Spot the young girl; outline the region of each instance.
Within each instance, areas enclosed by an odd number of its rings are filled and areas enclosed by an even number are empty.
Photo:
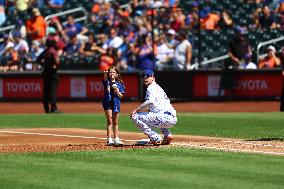
[[[118,133],[118,121],[120,109],[120,100],[123,96],[125,93],[125,87],[119,71],[117,67],[113,66],[112,66],[106,71],[104,71],[103,85],[104,87],[104,96],[103,103],[102,103],[105,114],[107,121],[107,145],[112,145],[119,146],[124,144],[119,140]],[[113,130],[114,136],[114,140],[112,139],[111,134],[111,130]]]

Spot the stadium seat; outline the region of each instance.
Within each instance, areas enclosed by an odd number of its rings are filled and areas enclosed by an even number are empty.
[[[224,29],[211,31],[201,30],[200,33],[197,29],[191,31],[190,40],[193,46],[193,61],[201,54],[201,58],[213,58],[227,53],[228,44],[236,32],[234,29]],[[213,12],[220,14],[225,8],[230,12],[234,21],[235,25],[248,26],[253,24],[251,16],[252,13],[259,5],[255,3],[241,3],[241,1],[225,0],[198,0],[200,7],[209,6]],[[253,48],[255,49],[258,43],[283,36],[283,31],[275,30],[266,30],[262,31],[258,30],[254,31],[249,30],[248,38]],[[71,59],[65,58],[61,58],[65,63],[63,66],[71,67],[81,63],[90,66],[94,61],[97,65],[99,57],[76,57]],[[90,11],[93,5],[90,0],[83,0],[79,1],[75,0],[69,0],[65,2],[63,10],[67,10],[83,6],[88,11]],[[95,24],[86,21],[85,26],[89,29],[89,33],[97,34],[100,30],[104,30],[105,26],[103,22],[99,22]],[[1,27],[9,26],[14,24],[19,17],[25,20],[30,16],[26,12],[17,17],[8,17],[5,23]],[[186,0],[180,0],[180,6],[187,15],[192,10],[192,1]],[[47,5],[41,9],[42,15],[46,16],[61,10],[50,9]],[[130,2],[127,0],[117,0],[116,2],[122,5]],[[76,17],[81,17],[83,12],[71,13]],[[275,44],[278,50],[284,42]],[[66,19],[63,15],[62,22]]]

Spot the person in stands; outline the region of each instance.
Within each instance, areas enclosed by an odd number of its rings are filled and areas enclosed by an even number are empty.
[[[263,58],[259,60],[259,66],[257,67],[262,68],[272,68],[279,67],[281,63],[280,58],[276,56],[276,50],[274,46],[270,45],[269,47],[268,45],[267,52],[267,56],[266,56]]]

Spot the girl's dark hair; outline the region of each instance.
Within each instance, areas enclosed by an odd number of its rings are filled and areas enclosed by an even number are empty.
[[[121,75],[119,69],[115,66],[113,65],[109,67],[107,71],[108,71],[108,76],[111,69],[114,69],[116,71],[117,75],[116,81],[122,84],[122,85],[125,90],[125,86],[123,81],[121,77]]]

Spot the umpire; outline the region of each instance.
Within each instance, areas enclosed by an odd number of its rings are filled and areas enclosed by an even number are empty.
[[[281,99],[280,106],[280,111],[283,112],[284,112],[284,47],[282,47],[281,56],[280,54],[281,59],[282,69],[282,79],[283,77],[282,82],[282,90],[281,97],[280,101]]]
[[[58,54],[57,49],[56,41],[52,39],[47,39],[46,44],[46,48],[39,56],[36,60],[38,64],[42,65],[43,69],[42,73],[43,83],[44,88],[43,91],[43,105],[45,113],[63,113],[57,109],[56,100],[57,92],[59,81],[59,77],[57,71],[58,68],[60,63]]]

